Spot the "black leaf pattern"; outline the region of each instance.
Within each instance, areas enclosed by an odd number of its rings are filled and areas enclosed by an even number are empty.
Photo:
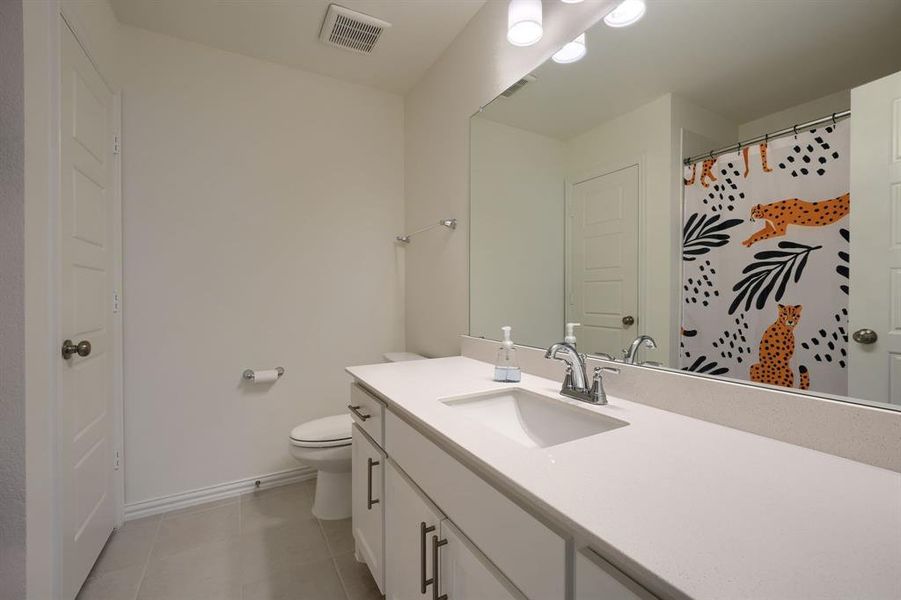
[[[696,257],[707,253],[713,248],[724,246],[729,242],[730,236],[725,231],[742,223],[742,219],[735,219],[721,220],[721,215],[714,215],[706,216],[699,213],[694,213],[688,219],[683,228],[683,261],[695,261]]]
[[[849,253],[844,251],[838,251],[838,257],[844,264],[839,263],[836,267],[836,272],[846,279],[849,279],[849,268],[850,262]],[[850,233],[848,229],[844,228],[840,228],[839,233],[846,242],[850,242]],[[847,295],[849,294],[849,286],[847,282],[840,285],[840,289]]]
[[[729,368],[719,366],[716,361],[707,361],[707,356],[700,356],[689,366],[682,369],[682,370],[713,375],[722,375],[729,372]]]
[[[742,272],[745,276],[731,290],[737,293],[727,312],[731,315],[744,303],[744,311],[750,310],[752,304],[759,310],[763,309],[772,293],[776,302],[781,300],[786,290],[789,281],[793,279],[795,283],[799,281],[807,264],[809,254],[823,246],[809,246],[790,241],[780,241],[777,250],[768,250],[755,253],[756,261],[745,267]]]

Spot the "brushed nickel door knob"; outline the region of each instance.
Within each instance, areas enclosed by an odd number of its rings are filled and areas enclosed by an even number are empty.
[[[622,322],[625,327],[629,327],[633,325],[635,322],[634,316],[629,315],[622,317]]]
[[[878,334],[872,330],[867,328],[863,328],[856,331],[852,334],[852,339],[856,342],[862,344],[872,344],[876,342],[878,338]]]
[[[91,343],[87,340],[83,340],[77,344],[73,343],[69,338],[63,342],[61,351],[62,357],[67,360],[72,357],[72,355],[77,353],[81,357],[87,357],[91,352],[92,348]]]

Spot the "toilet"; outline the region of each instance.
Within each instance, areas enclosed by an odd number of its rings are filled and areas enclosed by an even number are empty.
[[[291,455],[301,463],[317,469],[315,497],[312,512],[317,519],[332,520],[350,518],[352,510],[351,505],[351,437],[353,421],[349,412],[337,415],[311,420],[294,427],[291,431],[289,439]],[[426,359],[422,355],[403,352],[394,352],[383,355],[386,362],[395,362]]]

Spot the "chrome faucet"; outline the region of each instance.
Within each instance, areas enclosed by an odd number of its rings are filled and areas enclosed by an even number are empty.
[[[610,367],[595,367],[592,384],[588,388],[585,367],[586,355],[580,354],[572,344],[563,342],[554,344],[548,348],[545,358],[560,360],[566,363],[566,374],[560,391],[562,395],[588,403],[602,405],[607,403],[607,398],[603,386],[602,371],[618,373],[618,369]]]
[[[623,359],[626,364],[635,364],[637,355],[640,347],[644,346],[646,348],[652,350],[658,348],[653,338],[647,335],[640,335],[632,342],[629,348],[623,350]]]
[[[567,373],[570,379],[571,388],[579,390],[586,390],[585,355],[579,354],[576,348],[572,345],[568,343],[563,342],[551,345],[546,352],[545,358],[560,360],[567,364]],[[558,355],[562,353],[562,358]]]

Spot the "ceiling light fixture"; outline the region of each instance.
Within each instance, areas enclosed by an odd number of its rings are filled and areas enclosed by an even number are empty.
[[[586,35],[583,33],[574,40],[565,45],[552,56],[552,61],[562,64],[574,63],[584,57],[586,53]]]
[[[510,0],[508,8],[508,25],[507,40],[513,45],[522,47],[533,45],[540,40],[543,34],[542,21],[542,7],[541,0]]]
[[[606,25],[617,28],[624,27],[634,24],[642,18],[646,11],[646,6],[644,0],[625,0],[603,18]]]

